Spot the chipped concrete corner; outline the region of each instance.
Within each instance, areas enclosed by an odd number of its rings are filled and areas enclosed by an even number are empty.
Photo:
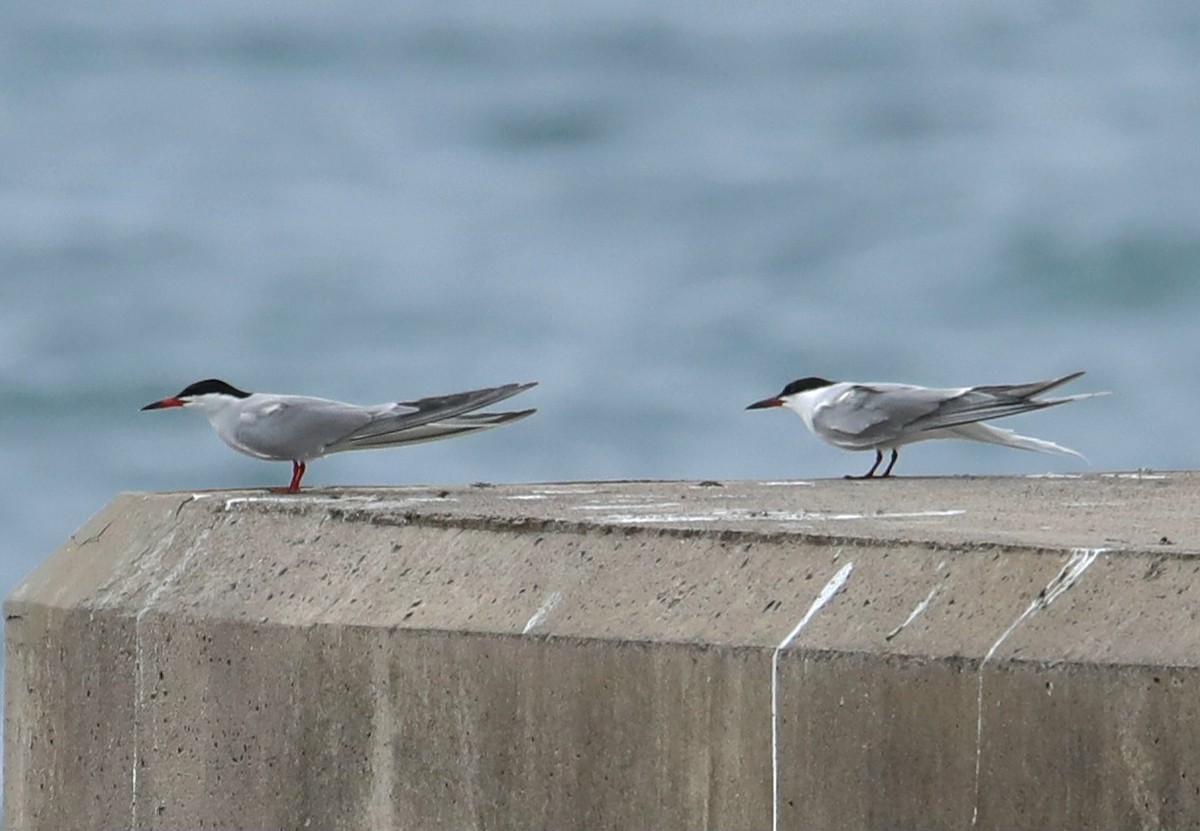
[[[5,827],[831,828],[1184,827],[1200,816],[1200,622],[1200,474],[1143,472],[1075,477],[735,483],[655,482],[328,490],[289,496],[236,492],[120,496],[54,553],[6,600]]]

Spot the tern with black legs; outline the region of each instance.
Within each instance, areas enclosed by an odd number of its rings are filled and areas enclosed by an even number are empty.
[[[233,449],[259,459],[293,462],[293,475],[289,485],[278,492],[297,493],[308,461],[337,452],[379,448],[437,440],[479,431],[510,423],[535,413],[534,409],[506,412],[475,412],[532,388],[537,382],[512,384],[408,401],[362,406],[321,398],[246,392],[218,379],[209,379],[189,385],[176,395],[147,404],[142,411],[184,406],[196,408],[206,416],[219,437]]]
[[[885,451],[890,451],[890,460],[879,478],[890,476],[902,445],[933,439],[963,439],[1034,451],[1082,457],[1075,451],[1051,442],[1025,436],[981,422],[1108,394],[1099,392],[1048,398],[1037,397],[1085,374],[1081,371],[1053,379],[1030,383],[951,388],[929,388],[905,384],[836,382],[810,376],[789,383],[778,395],[752,403],[746,409],[782,407],[795,411],[812,433],[829,443],[848,450],[875,450],[875,462],[865,475],[856,478],[875,478]]]

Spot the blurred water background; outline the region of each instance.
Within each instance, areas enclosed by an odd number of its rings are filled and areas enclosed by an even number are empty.
[[[473,438],[320,460],[309,467],[307,484],[450,483],[608,478],[796,478],[861,473],[871,460],[822,445],[790,413],[742,409],[801,375],[952,385],[1033,380],[1083,368],[1090,374],[1066,390],[1112,389],[1114,396],[1006,421],[1004,426],[1075,447],[1099,470],[1200,466],[1200,5],[1174,2],[843,2],[839,3],[511,2],[47,2],[0,7],[0,588],[5,592],[118,491],[284,485],[291,469],[228,452],[196,412],[138,413],[139,406],[212,375],[249,389],[379,402],[528,379],[542,384],[513,403],[541,409],[533,419]],[[1072,460],[948,441],[907,450],[899,474],[1030,474],[1087,470]]]

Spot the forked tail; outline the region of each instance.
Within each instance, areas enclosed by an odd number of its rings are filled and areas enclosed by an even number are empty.
[[[945,432],[957,437],[982,442],[996,444],[1018,449],[1075,457],[1087,462],[1086,457],[1076,451],[1052,442],[1018,434],[1011,430],[996,427],[979,422],[948,427]]]

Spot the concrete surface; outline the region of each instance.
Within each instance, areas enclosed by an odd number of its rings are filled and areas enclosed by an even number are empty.
[[[6,828],[977,828],[1192,827],[1200,823],[1200,584],[1200,474],[1139,472],[1076,477],[898,479],[868,482],[646,482],[323,490],[282,497],[258,491],[121,495],[49,557],[6,601],[5,810]]]

